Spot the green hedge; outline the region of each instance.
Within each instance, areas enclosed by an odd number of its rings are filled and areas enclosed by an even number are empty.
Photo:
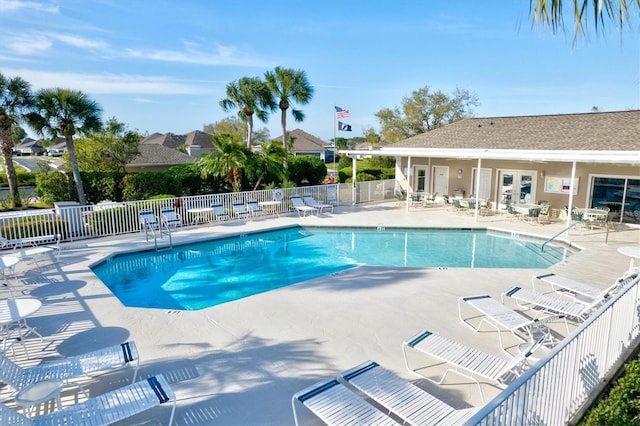
[[[640,357],[637,357],[625,365],[625,370],[624,375],[619,378],[606,397],[599,402],[585,417],[579,425],[586,426],[592,426],[609,425],[613,426],[632,425],[640,425]]]

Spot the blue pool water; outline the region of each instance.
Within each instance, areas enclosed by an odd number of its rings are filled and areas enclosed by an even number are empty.
[[[93,271],[126,306],[187,310],[197,310],[330,274],[359,265],[398,267],[526,268],[546,268],[571,254],[567,249],[549,244],[541,251],[542,241],[481,230],[425,230],[393,229],[385,230],[342,228],[308,228],[294,227],[175,247],[171,250],[157,252],[153,251],[115,256],[95,266]]]

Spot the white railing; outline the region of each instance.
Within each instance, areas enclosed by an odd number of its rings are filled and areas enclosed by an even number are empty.
[[[80,206],[76,203],[56,203],[55,208],[4,213],[0,213],[0,236],[10,240],[17,240],[30,237],[51,236],[60,236],[60,241],[67,241],[137,232],[141,230],[138,210],[150,207],[159,218],[161,207],[174,207],[186,225],[193,222],[193,209],[208,209],[213,204],[221,204],[234,220],[233,203],[245,203],[250,200],[261,202],[277,200],[282,202],[269,205],[267,213],[278,214],[293,212],[289,199],[293,195],[312,195],[316,200],[335,205],[357,203],[394,199],[395,179],[364,182],[353,184],[336,184],[231,193],[213,194],[151,200],[100,203],[95,205]]]
[[[638,276],[592,315],[548,354],[533,366],[484,407],[473,417],[467,421],[464,425],[518,425],[522,424],[551,425],[563,425],[570,421],[583,410],[586,403],[591,401],[602,389],[607,380],[611,378],[638,344],[638,337],[640,333],[640,309],[638,297],[640,296],[640,276]]]
[[[152,200],[101,203],[94,205],[81,206],[76,203],[59,203],[53,208],[0,213],[0,236],[9,240],[18,240],[31,237],[52,236],[60,236],[60,241],[67,241],[137,232],[141,230],[139,211],[143,208],[151,208],[154,212],[155,216],[159,217],[161,207],[174,207],[186,225],[192,222],[189,210],[210,208],[212,204],[222,204],[232,219],[236,219],[233,214],[233,203],[245,203],[250,200],[261,201],[281,200],[281,203],[269,206],[269,213],[280,214],[292,211],[289,199],[293,195],[312,195],[316,200],[339,206],[344,195],[350,203],[352,195],[343,193],[343,187],[350,189],[352,185],[323,185],[292,188],[190,196]]]

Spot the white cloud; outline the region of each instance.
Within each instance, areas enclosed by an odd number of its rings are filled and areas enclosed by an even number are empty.
[[[22,9],[29,9],[43,12],[52,13],[59,13],[59,9],[58,5],[52,3],[46,2],[29,1],[13,0],[2,0],[0,3],[0,11],[14,11]]]
[[[105,48],[109,46],[106,42],[93,40],[85,38],[72,35],[56,34],[49,34],[50,37],[69,45],[76,47],[83,48]]]
[[[200,94],[214,93],[214,89],[200,81],[187,81],[175,79],[169,77],[103,73],[97,74],[88,74],[61,72],[51,72],[26,69],[4,69],[3,73],[8,77],[19,76],[31,83],[33,89],[51,88],[56,87],[69,88],[91,94],[146,94],[155,95]]]
[[[5,41],[7,47],[12,51],[20,55],[31,55],[49,50],[53,43],[49,37],[43,35],[29,34],[21,34]]]
[[[150,49],[146,50],[138,49],[125,49],[125,52],[132,57],[157,61],[172,62],[206,65],[245,66],[254,67],[266,67],[271,66],[263,60],[256,58],[249,54],[241,52],[235,47],[225,46],[218,44],[211,51],[204,49],[199,45],[192,43],[185,43],[185,51]]]

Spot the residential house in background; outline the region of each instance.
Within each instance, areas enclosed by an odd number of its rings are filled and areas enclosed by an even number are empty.
[[[161,145],[151,144],[141,144],[139,148],[141,154],[124,167],[127,172],[140,172],[163,171],[175,165],[188,164],[195,162],[197,158],[186,154],[175,149]]]
[[[213,151],[215,149],[212,140],[212,135],[198,130],[196,130],[183,135],[178,135],[171,133],[162,134],[158,133],[154,133],[144,138],[140,141],[140,145],[157,145],[162,146],[176,150],[178,149],[182,150],[188,155],[194,157],[198,157],[203,154]]]
[[[14,155],[41,155],[45,150],[40,141],[38,141],[28,137],[26,137],[18,144],[14,146],[13,151]]]
[[[332,162],[334,158],[333,146],[329,143],[322,140],[300,129],[295,129],[287,133],[287,140],[293,139],[293,145],[289,152],[293,155],[311,155],[321,159],[325,162]],[[280,141],[282,137],[281,135],[273,139]]]

